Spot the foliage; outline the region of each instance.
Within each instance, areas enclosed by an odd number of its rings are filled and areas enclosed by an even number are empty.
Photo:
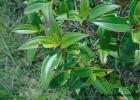
[[[90,0],[82,0],[78,1],[66,0],[45,0],[43,1],[39,0],[29,2],[27,6],[24,11],[24,14],[27,14],[30,24],[21,25],[13,29],[13,31],[22,34],[32,34],[33,38],[21,46],[18,50],[27,50],[27,56],[30,66],[32,63],[38,48],[47,52],[43,54],[47,56],[46,57],[43,62],[41,70],[41,79],[45,89],[54,89],[62,86],[66,88],[72,88],[77,94],[73,94],[75,99],[80,97],[83,98],[93,99],[121,99],[128,100],[139,99],[140,92],[139,85],[139,76],[135,77],[133,76],[135,71],[138,73],[139,69],[139,65],[140,60],[139,53],[139,21],[140,9],[139,7],[140,1],[136,0],[133,0],[129,8],[129,13],[123,14],[123,10],[125,2],[122,0],[120,6],[110,1],[105,0],[97,5],[90,5],[90,3],[97,3]],[[88,93],[91,90],[95,91],[95,95]],[[71,30],[70,25],[73,25],[76,29]],[[64,26],[68,26],[68,30],[65,30]],[[75,25],[78,24],[78,26]]]

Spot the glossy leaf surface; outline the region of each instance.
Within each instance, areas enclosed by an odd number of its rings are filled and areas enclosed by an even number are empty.
[[[94,69],[93,74],[94,72],[97,76],[102,77],[106,75],[107,75],[113,71],[113,69]]]
[[[43,84],[45,88],[48,88],[48,86],[52,78],[53,74],[53,69],[54,69],[58,66],[61,56],[61,52],[56,52],[58,53],[49,54],[44,61],[42,65],[41,72],[41,76]]]
[[[136,66],[140,61],[140,50],[136,50],[135,52],[134,65]]]
[[[81,67],[76,67],[78,68],[73,68],[72,70],[73,74],[77,75],[79,77],[85,77],[90,75],[94,69],[95,68],[89,67],[85,67],[87,68]]]
[[[38,28],[32,25],[26,24],[24,25],[22,25],[17,27],[12,30],[14,32],[21,34],[30,34],[39,32]]]
[[[41,1],[36,1],[32,3],[25,8],[24,13],[25,14],[29,14],[37,11],[40,10],[45,3]]]
[[[79,33],[73,32],[72,33],[68,33],[63,36],[61,42],[61,48],[65,48],[73,44],[74,43],[75,43],[84,38],[88,36],[87,35]]]
[[[120,7],[120,6],[113,4],[106,4],[108,5],[104,4],[101,4],[97,6],[90,11],[88,19],[90,21],[100,16],[101,15],[106,13],[110,11]]]
[[[92,21],[93,23],[108,30],[114,31],[117,32],[125,32],[129,31],[129,25],[128,25],[126,20],[122,18],[116,17],[103,17],[96,19]]]
[[[40,36],[35,38],[34,38],[27,42],[22,45],[19,49],[19,50],[30,49],[34,48],[38,48],[39,44],[42,44],[44,46],[42,47],[48,48],[57,47],[58,45],[59,44],[55,43],[53,39],[49,37],[44,36]]]
[[[70,70],[66,70],[68,71],[65,71],[59,74],[52,79],[49,85],[49,89],[50,88],[52,89],[57,88],[65,84],[66,83],[70,73]]]
[[[89,0],[80,0],[80,13],[81,15],[84,19],[88,16],[89,12]]]
[[[100,49],[99,51],[100,55],[100,61],[103,66],[107,61],[107,58],[108,54],[107,50]]]
[[[130,32],[129,32],[125,33],[125,34],[120,45],[119,49],[119,53],[120,57],[124,58],[125,59],[129,59],[133,57],[134,57],[135,50],[138,48],[138,45],[132,41],[132,36]]]

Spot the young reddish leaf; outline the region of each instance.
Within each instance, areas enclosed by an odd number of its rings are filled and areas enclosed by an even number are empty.
[[[49,83],[49,88],[53,89],[56,88],[57,88],[65,84],[66,83],[70,73],[70,70],[66,70],[68,71],[65,71],[59,74],[51,80],[50,85]]]
[[[45,48],[49,48],[56,47],[60,44],[55,43],[53,39],[53,38],[48,37],[44,36],[39,36],[35,38],[34,38],[27,42],[22,45],[19,49],[19,50],[30,49],[34,48],[38,48],[39,44],[42,44]]]
[[[43,84],[45,88],[49,88],[48,87],[53,75],[53,69],[57,67],[59,63],[61,56],[62,55],[61,52],[56,52],[58,53],[49,54],[44,61],[42,65],[41,72],[41,76]]]
[[[22,25],[17,27],[12,30],[12,32],[18,33],[21,34],[30,34],[39,32],[38,28],[32,25],[26,24],[24,25]]]
[[[120,6],[113,4],[101,4],[97,6],[90,11],[88,19],[90,21],[100,16],[101,15],[106,13],[110,11],[120,7]]]
[[[37,11],[41,9],[45,3],[41,1],[36,1],[32,3],[25,8],[24,13],[25,14],[29,14]]]
[[[61,42],[61,48],[65,48],[75,43],[76,42],[77,42],[82,39],[86,37],[87,37],[87,35],[79,33],[73,32],[72,33],[68,33],[63,36]]]

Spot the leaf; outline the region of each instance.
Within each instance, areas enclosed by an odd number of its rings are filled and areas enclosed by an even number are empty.
[[[112,91],[110,85],[107,80],[103,80],[102,82],[101,80],[101,83],[104,88],[107,92],[108,94],[112,94]]]
[[[45,30],[47,35],[50,36],[56,40],[54,41],[58,41],[59,42],[61,40],[62,36],[62,34],[58,25],[55,19],[54,20],[54,16],[52,14],[52,4],[53,2],[52,1],[47,3],[43,6],[42,11],[44,13],[45,17],[45,20],[46,18],[48,23],[45,22],[47,21],[44,22],[45,26],[47,25],[46,29]]]
[[[133,57],[134,57],[135,50],[138,49],[138,45],[132,41],[132,37],[130,32],[129,32],[125,33],[125,34],[120,45],[119,50],[119,56],[125,59],[129,59]]]
[[[61,52],[56,52],[58,53],[49,54],[44,61],[42,65],[41,72],[41,76],[43,84],[45,88],[48,88],[48,86],[52,78],[53,74],[53,69],[57,67],[60,61],[61,55],[62,55]]]
[[[28,15],[28,19],[31,25],[36,26],[37,26],[38,29],[40,29],[40,26],[38,25],[42,24],[42,23],[39,16],[35,11],[34,13],[32,13]]]
[[[126,32],[130,30],[129,27],[129,26],[126,20],[122,18],[116,17],[103,17],[96,19],[92,21],[93,23],[101,27],[111,31],[120,32]]]
[[[69,10],[68,7],[66,0],[64,0],[60,3],[59,10],[59,14],[68,13]]]
[[[12,32],[18,33],[21,34],[30,34],[39,32],[38,28],[35,27],[35,26],[27,24],[23,25],[17,27],[12,30]]]
[[[76,67],[78,68],[73,68],[72,71],[72,73],[79,77],[84,77],[88,76],[93,72],[94,68],[90,67],[85,67],[87,68],[83,67]]]
[[[49,88],[53,89],[56,88],[57,88],[65,84],[66,83],[70,73],[70,70],[66,70],[68,71],[65,71],[59,74],[51,80],[50,85],[49,83]]]
[[[74,88],[79,88],[83,86],[84,84],[85,83],[81,81],[80,78],[78,78],[72,83],[71,87]]]
[[[140,6],[140,1],[138,2],[137,0],[137,4],[134,12],[134,15],[138,16],[137,15],[139,16],[140,14],[139,10],[140,12],[140,8],[139,4]],[[135,2],[134,6],[136,4],[136,0]]]
[[[30,49],[28,50],[27,51],[27,60],[29,63],[29,65],[33,65],[32,64],[36,51],[36,49]]]
[[[93,74],[94,72],[97,76],[102,77],[106,75],[107,75],[113,71],[113,69],[94,69]]]
[[[108,48],[107,49],[108,54],[116,58],[119,58],[119,46],[117,45],[109,44]]]
[[[104,94],[108,94],[108,93],[102,84],[97,78],[94,83],[95,88],[101,93]]]
[[[25,43],[17,50],[22,50],[29,49],[38,48],[39,44],[42,44],[44,46],[42,47],[48,48],[57,47],[58,45],[59,44],[55,43],[53,39],[49,37],[43,36],[40,36],[36,37]]]
[[[86,64],[88,64],[89,60],[90,62],[91,57],[93,57],[94,56],[95,58],[95,55],[88,47],[82,44],[78,44],[80,45],[80,53],[82,54],[80,54],[82,58],[82,61]]]
[[[139,40],[140,34],[140,28],[132,30],[132,38],[133,42],[135,42],[139,44],[140,44],[140,38]]]
[[[37,11],[40,10],[45,3],[41,1],[36,1],[32,3],[25,8],[24,13],[25,14],[29,14]]]
[[[129,20],[131,25],[135,24],[134,18],[134,14],[137,4],[139,1],[137,0],[133,0],[129,8],[130,9],[129,14]]]
[[[91,10],[88,17],[88,21],[90,21],[100,16],[101,15],[106,13],[110,11],[120,7],[120,6],[113,4],[101,4],[97,6]]]
[[[95,73],[91,73],[90,77],[89,78],[87,83],[92,84],[95,82],[96,78],[96,77]]]
[[[136,50],[135,52],[134,65],[135,67],[140,61],[140,50]]]
[[[81,33],[71,32],[72,33],[68,33],[63,36],[61,42],[61,48],[65,48],[73,44],[73,43],[77,42],[83,38],[87,37],[87,35]]]
[[[100,61],[103,66],[107,61],[107,58],[108,54],[107,50],[100,49],[99,51],[100,55]]]
[[[88,15],[89,13],[89,0],[80,0],[80,14],[85,20]]]
[[[102,38],[100,40],[100,45],[102,49],[106,49],[108,47],[111,40],[111,32],[108,30],[104,30],[104,32]]]

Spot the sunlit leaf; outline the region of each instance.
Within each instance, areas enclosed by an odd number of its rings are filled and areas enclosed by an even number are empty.
[[[114,31],[117,32],[126,32],[130,30],[129,27],[128,23],[126,22],[128,21],[122,18],[116,17],[102,17],[97,19],[96,19],[92,21],[93,23],[99,26],[108,30]]]
[[[41,72],[41,76],[43,84],[45,88],[48,88],[48,86],[51,80],[54,73],[53,74],[53,69],[55,69],[58,65],[62,54],[60,53],[62,52],[56,52],[58,53],[49,54],[44,61],[42,65]]]
[[[107,61],[107,58],[108,54],[107,50],[100,49],[99,51],[100,55],[100,61],[103,66]]]
[[[95,82],[96,78],[96,74],[95,73],[91,73],[91,75],[90,75],[87,83],[92,84]]]
[[[41,1],[36,1],[32,3],[27,6],[24,11],[24,14],[29,14],[37,11],[40,10],[45,3]]]
[[[32,39],[23,44],[19,49],[20,50],[28,49],[39,48],[37,47],[41,44],[44,46],[42,47],[48,48],[57,47],[58,45],[59,44],[55,43],[53,39],[49,37],[43,36],[39,36],[37,37]]]
[[[94,69],[93,73],[94,73],[98,76],[102,77],[106,75],[107,75],[113,71],[113,69]]]
[[[89,0],[80,0],[80,13],[81,15],[84,19],[88,16],[89,12]]]
[[[140,50],[136,50],[135,52],[134,65],[136,66],[140,61]]]
[[[68,33],[63,36],[61,42],[61,48],[65,48],[73,44],[74,43],[75,43],[84,38],[88,36],[86,35],[81,33],[71,32],[72,33]]]
[[[90,11],[88,19],[90,21],[100,16],[101,15],[106,13],[110,11],[120,7],[120,6],[113,4],[101,4],[97,6]]]
[[[24,25],[22,25],[17,27],[12,30],[12,32],[15,32],[21,34],[30,34],[39,32],[38,28],[32,25],[26,24]]]

